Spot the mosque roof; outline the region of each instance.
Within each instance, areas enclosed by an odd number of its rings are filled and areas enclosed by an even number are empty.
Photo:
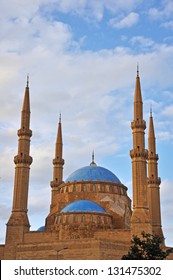
[[[95,181],[99,180],[103,182],[106,181],[110,182],[121,183],[117,176],[107,169],[100,166],[92,165],[88,166],[86,166],[82,168],[78,169],[71,174],[65,181],[65,183],[75,181],[81,181],[81,180],[85,181],[92,180],[90,181]]]
[[[94,202],[89,200],[78,200],[76,201],[71,203],[64,207],[64,208],[60,211],[64,213],[67,212],[88,212],[86,211],[91,212],[106,213],[106,211],[101,206]]]

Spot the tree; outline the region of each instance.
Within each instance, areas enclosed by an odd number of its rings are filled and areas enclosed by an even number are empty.
[[[142,238],[140,238],[137,236],[133,236],[133,239],[131,240],[132,246],[130,246],[130,249],[127,255],[123,255],[122,258],[122,260],[162,260],[166,258],[170,253],[173,253],[173,248],[170,248],[166,250],[163,250],[162,240],[159,236],[150,234],[148,233],[142,232],[141,234]]]

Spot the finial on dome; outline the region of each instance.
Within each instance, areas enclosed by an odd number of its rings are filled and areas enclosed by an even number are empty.
[[[94,161],[94,150],[92,153],[92,161]]]
[[[96,163],[94,161],[94,151],[93,149],[92,156],[92,163],[91,161],[90,166],[96,166]]]

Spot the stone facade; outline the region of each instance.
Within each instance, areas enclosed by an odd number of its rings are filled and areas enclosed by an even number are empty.
[[[52,260],[59,259],[63,260],[71,259],[75,260],[79,259],[83,260],[92,259],[98,260],[109,259],[119,259],[128,252],[132,235],[135,234],[139,235],[143,230],[148,233],[156,233],[162,238],[164,247],[164,240],[161,223],[160,202],[160,193],[159,189],[160,181],[158,174],[157,164],[158,158],[156,151],[154,128],[152,113],[150,119],[148,146],[148,151],[145,147],[145,132],[146,124],[143,118],[143,106],[139,75],[137,70],[134,104],[134,119],[131,125],[133,136],[133,148],[130,152],[132,163],[133,205],[133,212],[131,209],[131,200],[128,196],[126,187],[109,171],[97,166],[94,161],[94,154],[89,169],[91,176],[86,178],[86,175],[78,179],[63,181],[63,164],[64,166],[61,120],[61,116],[59,121],[57,137],[55,147],[55,156],[53,160],[53,179],[50,184],[51,188],[51,199],[50,212],[45,220],[45,226],[36,231],[30,231],[30,226],[27,213],[28,201],[29,175],[30,167],[32,160],[30,153],[30,139],[32,135],[30,128],[30,116],[29,83],[27,79],[27,82],[21,116],[21,126],[18,132],[19,141],[18,148],[18,154],[14,157],[15,171],[13,202],[12,211],[7,226],[6,237],[6,241],[4,245],[0,245],[0,259],[47,259]],[[88,168],[82,171],[88,172]],[[96,176],[94,172],[98,172],[97,177]]]

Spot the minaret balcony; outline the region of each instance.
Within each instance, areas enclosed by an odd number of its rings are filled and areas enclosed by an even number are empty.
[[[64,159],[56,158],[54,159],[53,160],[53,165],[59,165],[63,166],[65,162]]]
[[[58,178],[57,180],[54,180],[50,182],[51,189],[52,188],[58,188],[62,182],[59,182]]]
[[[147,159],[148,155],[148,150],[144,149],[140,150],[141,149],[132,149],[134,150],[130,150],[130,156],[132,159],[135,158],[142,158]]]
[[[31,130],[27,128],[23,127],[24,128],[20,128],[17,133],[19,137],[24,136],[26,136],[31,137],[32,135],[32,130]]]
[[[26,164],[31,165],[32,161],[33,161],[31,156],[21,153],[20,154],[15,156],[14,159],[14,163],[17,164]]]
[[[158,161],[159,157],[157,156],[159,155],[152,152],[148,151],[148,160]]]
[[[137,128],[141,128],[145,130],[146,128],[146,122],[144,120],[138,119],[136,121],[135,119],[132,123],[131,121],[131,127],[132,129]]]
[[[159,186],[161,183],[161,178],[159,177],[155,178],[151,176],[151,178],[150,176],[147,180],[148,185],[154,185]]]

